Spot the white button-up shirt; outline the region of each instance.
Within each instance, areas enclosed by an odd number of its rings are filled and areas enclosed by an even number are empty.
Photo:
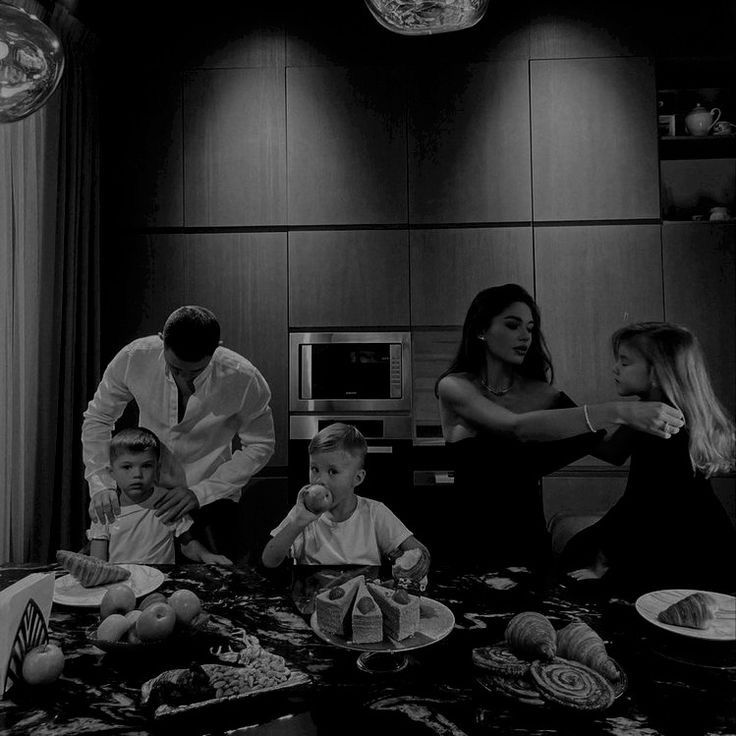
[[[109,364],[93,398],[84,414],[82,438],[85,475],[91,495],[106,489],[116,489],[116,484],[110,472],[109,448],[113,427],[130,401],[135,399],[139,408],[139,425],[155,432],[161,443],[161,465],[158,485],[168,488],[182,486],[190,488],[198,498],[200,506],[222,498],[239,499],[242,488],[252,476],[265,465],[273,454],[275,441],[272,414],[269,404],[271,393],[263,376],[248,360],[226,348],[218,347],[204,371],[194,379],[194,392],[188,400],[182,422],[178,421],[178,389],[163,356],[163,342],[159,336],[149,336],[134,341],[122,349]],[[243,448],[233,453],[231,447],[236,434]]]

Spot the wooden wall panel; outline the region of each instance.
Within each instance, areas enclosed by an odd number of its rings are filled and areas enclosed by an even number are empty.
[[[528,62],[520,60],[462,66],[434,64],[414,70],[409,85],[409,210],[411,223],[507,222],[531,220],[531,163],[530,158]]]
[[[663,250],[665,315],[667,319],[690,328],[699,338],[706,356],[717,395],[730,411],[732,416],[736,415],[736,227],[732,224],[667,223],[662,227]]]
[[[417,230],[410,232],[412,326],[461,326],[473,298],[481,289],[510,282],[519,283],[531,292],[533,287],[532,227],[500,228]]]
[[[121,307],[108,323],[108,330],[114,330],[118,339],[116,350],[134,338],[159,332],[169,314],[183,304],[199,304],[212,310],[221,323],[223,344],[250,360],[266,378],[273,395],[271,404],[277,435],[277,448],[270,465],[286,465],[287,435],[286,421],[288,400],[287,365],[288,358],[286,234],[277,233],[242,233],[214,234],[142,235],[119,245],[121,254],[117,276]]]
[[[307,67],[287,69],[288,179],[288,217],[290,225],[367,224],[405,224],[407,219],[405,102],[405,76],[401,69]]]
[[[118,105],[114,112],[108,110],[105,122],[110,126],[103,140],[108,155],[114,164],[105,170],[104,186],[106,225],[134,227],[179,227],[183,225],[183,153],[181,91],[180,74],[173,72],[147,79],[136,88],[135,104]]]
[[[409,289],[408,240],[406,231],[392,230],[372,231],[296,232],[289,233],[289,327],[384,327],[409,326]]]
[[[578,403],[602,401],[617,398],[612,375],[613,360],[609,341],[613,331],[626,323],[643,320],[662,320],[663,313],[660,229],[657,225],[616,225],[608,226],[535,227],[536,277],[536,293],[542,316],[542,328],[552,355],[556,385]]]
[[[284,68],[256,68],[252,69],[228,69],[188,72],[184,77],[184,156],[185,226],[248,226],[284,224],[286,217],[286,156],[284,78]]]
[[[655,84],[653,67],[646,58],[611,58],[531,61],[533,205],[535,221],[659,218],[659,198]]]

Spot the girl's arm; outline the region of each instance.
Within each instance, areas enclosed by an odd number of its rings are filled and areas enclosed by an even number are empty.
[[[621,465],[630,457],[633,447],[633,440],[636,432],[633,429],[624,426],[619,428],[613,432],[608,432],[595,449],[590,454],[595,457],[609,463],[616,465]]]
[[[544,410],[516,414],[487,399],[473,383],[461,376],[450,375],[443,378],[438,385],[439,399],[460,417],[471,425],[526,441],[546,441],[566,438],[593,430],[610,429],[623,425],[664,438],[676,433],[685,424],[680,411],[661,402],[636,402],[620,401],[586,406],[591,427],[586,420],[584,407]]]
[[[107,562],[109,557],[109,540],[105,539],[90,539],[90,547],[89,554],[90,556],[101,560]]]

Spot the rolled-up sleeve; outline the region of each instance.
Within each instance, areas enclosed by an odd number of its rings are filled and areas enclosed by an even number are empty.
[[[271,393],[267,383],[258,371],[254,371],[246,390],[238,413],[239,423],[238,435],[242,447],[234,452],[232,458],[220,465],[210,477],[190,486],[201,506],[216,500],[237,494],[253,475],[266,465],[273,454],[275,446],[275,436],[272,412],[270,406]]]
[[[109,459],[109,450],[112,433],[115,423],[133,397],[126,383],[126,377],[129,361],[129,353],[124,347],[108,365],[94,396],[83,415],[82,434],[82,444],[85,475],[91,497],[103,490],[114,490],[117,486],[110,472]]]

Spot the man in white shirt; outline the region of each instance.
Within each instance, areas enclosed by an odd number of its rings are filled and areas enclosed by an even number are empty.
[[[242,486],[267,463],[274,451],[274,434],[269,387],[260,372],[243,356],[220,346],[220,326],[212,312],[200,306],[183,306],[171,313],[161,334],[137,339],[123,348],[111,361],[84,415],[82,439],[85,474],[91,495],[90,514],[93,520],[112,522],[120,511],[115,482],[110,472],[109,445],[114,426],[131,400],[138,402],[139,424],[155,433],[161,442],[161,469],[158,484],[168,490],[155,505],[163,523],[172,523],[191,512],[201,532],[209,528],[207,542],[224,554],[231,551],[235,533],[235,503],[239,500]],[[231,447],[236,434],[242,447],[233,453]]]

